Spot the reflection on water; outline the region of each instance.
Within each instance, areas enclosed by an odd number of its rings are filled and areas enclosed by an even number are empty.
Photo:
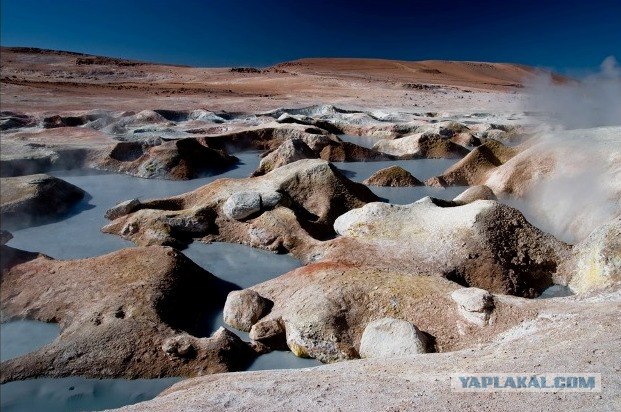
[[[182,252],[200,266],[222,279],[232,283],[240,288],[246,288],[273,278],[301,266],[301,262],[290,255],[283,255],[238,244],[218,242],[207,244],[195,242]]]
[[[52,412],[59,411],[68,411],[99,410],[115,408],[148,400],[153,398],[165,389],[182,379],[178,378],[150,379],[127,380],[123,379],[107,379],[101,380],[73,377],[69,378],[45,378],[11,382],[0,386],[0,408],[3,412],[40,411]]]
[[[56,339],[60,332],[60,330],[57,324],[48,323],[29,320],[18,320],[0,324],[0,361],[4,361],[10,359],[18,357],[38,349],[46,345]]]

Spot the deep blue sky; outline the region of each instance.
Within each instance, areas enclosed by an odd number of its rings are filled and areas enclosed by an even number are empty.
[[[31,46],[163,62],[205,66],[253,65],[262,66],[303,57],[372,57],[409,60],[438,59],[516,62],[569,72],[593,69],[609,54],[621,59],[621,0],[588,1],[522,0],[445,1],[441,0],[381,1],[227,0],[179,0],[175,1],[139,0],[1,0],[1,44],[8,46]]]

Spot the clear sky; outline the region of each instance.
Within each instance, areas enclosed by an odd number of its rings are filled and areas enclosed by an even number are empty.
[[[538,0],[485,0],[479,1],[409,0],[344,1],[264,0],[260,1],[222,0],[178,0],[174,1],[142,0],[1,0],[1,44],[7,46],[27,46],[65,50],[161,62],[202,66],[265,65],[305,57],[369,57],[411,60],[435,59],[515,62],[555,69],[567,73],[595,69],[606,56],[614,55],[621,60],[621,0]]]

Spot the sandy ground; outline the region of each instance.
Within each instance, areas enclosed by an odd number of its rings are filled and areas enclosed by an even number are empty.
[[[306,59],[284,63],[253,73],[235,72],[228,68],[196,68],[148,64],[66,53],[26,49],[2,48],[0,58],[2,75],[1,110],[34,112],[100,109],[127,110],[160,109],[205,109],[249,112],[326,103],[354,108],[371,108],[436,111],[459,111],[466,107],[471,111],[518,111],[524,94],[521,81],[535,70],[524,65],[439,61],[407,62],[365,59]]]

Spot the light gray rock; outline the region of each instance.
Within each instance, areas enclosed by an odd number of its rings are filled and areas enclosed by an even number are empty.
[[[468,322],[481,326],[485,326],[489,324],[491,314],[494,308],[494,298],[489,292],[483,289],[472,287],[455,290],[451,295],[452,299],[458,304],[459,312]]]
[[[223,207],[223,212],[228,218],[236,220],[242,220],[260,211],[261,209],[261,196],[258,192],[252,191],[248,191],[242,192],[235,193],[228,198]]]
[[[369,323],[366,327],[362,335],[359,352],[361,357],[366,358],[386,358],[403,356],[426,353],[426,338],[414,325],[406,321],[392,318],[384,318]]]
[[[237,329],[245,332],[249,332],[254,324],[261,318],[268,313],[272,306],[272,302],[264,298],[254,291],[250,289],[239,291],[233,291],[228,294],[223,311],[224,322]]]
[[[256,213],[276,207],[282,201],[282,194],[275,191],[269,191],[261,193],[256,191],[245,191],[235,193],[229,197],[223,206],[223,212],[228,218],[236,220],[243,220]]]
[[[109,220],[113,220],[131,213],[139,209],[141,204],[138,198],[127,200],[118,204],[110,209],[106,210],[105,217]]]
[[[278,148],[270,153],[261,160],[258,170],[254,172],[254,175],[262,175],[284,165],[303,159],[317,158],[319,156],[300,138],[286,139]]]
[[[264,192],[260,194],[261,200],[261,206],[262,210],[271,209],[277,206],[281,202],[283,197],[281,193],[277,192]]]

